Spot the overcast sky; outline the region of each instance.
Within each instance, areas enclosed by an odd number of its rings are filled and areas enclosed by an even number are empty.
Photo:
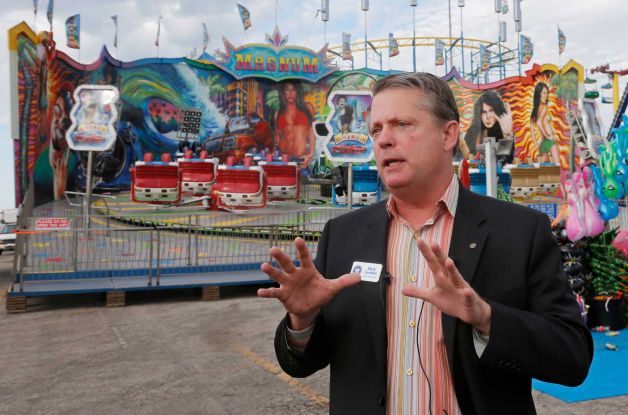
[[[195,47],[199,53],[202,48],[202,22],[208,26],[210,37],[209,53],[223,47],[222,38],[226,38],[236,45],[263,41],[265,33],[271,33],[275,24],[275,12],[277,3],[277,22],[282,33],[289,35],[289,43],[318,50],[324,45],[325,32],[320,17],[315,17],[321,0],[239,0],[250,10],[252,25],[245,33],[241,25],[234,0],[83,0],[79,1],[57,0],[55,4],[53,27],[58,48],[79,61],[79,51],[66,48],[64,22],[69,15],[81,13],[81,40],[80,63],[91,63],[97,58],[104,44],[116,56],[113,46],[114,28],[110,16],[118,15],[119,28],[117,57],[125,62],[158,55],[155,43],[158,16],[163,15],[159,54],[163,57],[186,57]],[[572,58],[587,68],[609,63],[612,69],[628,69],[628,23],[628,0],[581,1],[567,0],[522,0],[523,33],[534,42],[534,63],[565,63]],[[39,0],[38,18],[34,21],[32,0],[0,0],[0,93],[3,101],[0,107],[0,177],[4,186],[0,194],[0,209],[13,207],[13,160],[9,113],[9,75],[7,30],[23,20],[38,30],[49,29],[46,17],[47,0]],[[368,39],[384,39],[391,31],[398,37],[411,36],[413,25],[410,0],[371,0],[367,18]],[[331,47],[340,44],[342,32],[350,32],[353,40],[364,39],[364,17],[359,0],[330,0],[330,19],[327,23],[327,40]],[[498,16],[494,11],[494,0],[466,0],[462,13],[462,23],[465,37],[494,41],[497,37]],[[448,0],[418,0],[416,11],[416,36],[448,36]],[[383,69],[412,70],[412,48],[400,48],[400,56],[390,59],[384,56]],[[444,69],[433,65],[433,48],[417,48],[417,69],[444,75]],[[502,19],[508,23],[508,40],[505,46],[515,49],[517,45],[514,29],[512,0],[508,0],[510,11]],[[461,30],[458,0],[451,0],[453,36],[458,36]],[[558,24],[567,37],[567,46],[559,61],[557,39]],[[612,115],[611,106],[603,106],[602,115],[607,126]],[[355,59],[356,67],[364,67],[363,53],[357,53]],[[368,67],[379,67],[379,63],[371,61]],[[598,76],[600,85],[608,80]],[[628,76],[621,80],[622,90]]]

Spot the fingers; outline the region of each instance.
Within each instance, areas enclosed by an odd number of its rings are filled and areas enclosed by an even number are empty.
[[[268,253],[274,258],[285,273],[293,273],[298,270],[291,258],[278,248],[273,246]],[[313,267],[313,263],[311,255],[306,243],[301,237],[297,237],[294,242],[297,253],[297,258],[300,262],[301,267],[304,268]]]
[[[279,270],[268,263],[263,263],[261,266],[261,270],[266,274],[273,280],[281,284],[282,283],[286,280],[286,276]]]
[[[280,296],[280,292],[279,288],[262,288],[258,289],[257,294],[259,297],[266,298],[278,298],[278,300]]]
[[[503,134],[507,135],[512,134],[512,117],[510,113],[505,113],[500,116],[498,120]]]
[[[433,273],[435,282],[439,285],[443,284],[446,278],[454,287],[458,288],[465,287],[467,284],[455,265],[452,259],[447,256],[437,243],[433,243],[430,247],[425,241],[421,240],[419,242],[419,248]]]
[[[468,285],[459,271],[455,265],[454,261],[450,258],[446,258],[445,265],[452,283],[456,288],[460,288],[464,287]]]
[[[425,300],[426,301],[431,302],[432,296],[433,291],[428,288],[421,288],[415,285],[409,284],[402,287],[402,294],[406,296]]]
[[[297,252],[297,258],[299,259],[301,267],[308,267],[313,266],[313,264],[310,252],[304,239],[297,237],[294,242]]]
[[[334,295],[338,294],[340,291],[350,286],[357,284],[362,280],[360,274],[354,273],[349,273],[351,274],[346,274],[336,279],[330,280],[331,285],[332,289]]]
[[[282,251],[276,247],[272,247],[269,251],[269,253],[275,260],[279,265],[284,272],[288,273],[292,273],[296,271],[296,268],[290,257],[289,257]]]
[[[439,265],[441,265],[441,268],[443,268],[448,258],[444,251],[441,248],[436,242],[431,245],[431,249],[434,254],[434,255],[438,261]]]
[[[442,261],[440,258],[440,247],[436,244],[434,244],[430,247],[424,240],[420,239],[418,243],[419,250],[420,250],[427,262],[435,277],[439,272],[443,271],[444,265],[444,258]]]
[[[498,121],[503,131],[505,129],[510,131],[512,123],[511,120],[510,115],[505,113],[498,117]]]

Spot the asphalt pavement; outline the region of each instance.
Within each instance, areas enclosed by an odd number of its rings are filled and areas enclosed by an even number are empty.
[[[222,288],[220,301],[200,301],[200,292],[191,289],[128,294],[126,307],[106,308],[103,295],[79,295],[29,299],[28,313],[8,316],[4,310],[4,293],[10,280],[11,254],[0,257],[0,386],[0,414],[167,414],[324,414],[328,412],[328,368],[306,379],[293,379],[281,372],[274,357],[273,338],[276,325],[284,314],[277,301],[260,299],[255,296],[256,286]],[[568,404],[535,391],[534,396],[539,414],[565,415],[574,414],[618,415],[627,413],[628,396]]]

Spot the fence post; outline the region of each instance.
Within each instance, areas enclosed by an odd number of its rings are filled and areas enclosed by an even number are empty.
[[[187,224],[188,228],[187,237],[187,250],[188,258],[187,265],[190,266],[192,262],[191,261],[191,256],[192,254],[191,249],[192,229],[191,230],[192,222],[192,216],[188,214],[188,219]]]
[[[78,217],[75,216],[72,221],[73,221],[74,225],[74,229],[73,230],[71,226],[72,232],[72,247],[73,245],[72,254],[72,267],[74,272],[76,272],[78,267],[77,268],[77,263],[78,239],[77,234],[78,236],[78,229],[76,229],[76,224]]]
[[[275,241],[277,230],[277,229],[276,225],[270,225],[269,244],[269,250],[275,245]],[[273,262],[273,257],[268,254],[269,259],[269,263],[272,264]]]
[[[17,247],[20,247],[19,266],[19,276],[20,274],[19,283],[19,287],[20,292],[23,292],[24,284],[24,263],[26,259],[25,256],[25,248],[27,244],[28,235],[18,235],[18,237],[23,237],[21,246],[21,248],[19,243]]]
[[[200,231],[199,222],[199,215],[196,215],[195,218],[195,258],[194,265],[198,266],[199,252],[199,235]]]
[[[160,261],[161,256],[160,237],[161,230],[157,229],[157,261],[156,265],[157,269],[156,268],[157,273],[156,278],[156,286],[160,286],[160,270],[161,266]]]
[[[152,278],[153,250],[153,230],[152,228],[149,232],[149,267],[148,278],[149,276],[148,283],[148,287],[152,286]]]

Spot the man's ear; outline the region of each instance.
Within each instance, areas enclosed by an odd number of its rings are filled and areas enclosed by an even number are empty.
[[[459,136],[459,126],[458,122],[451,120],[444,123],[442,127],[443,141],[443,149],[446,153],[450,151],[458,144]]]

